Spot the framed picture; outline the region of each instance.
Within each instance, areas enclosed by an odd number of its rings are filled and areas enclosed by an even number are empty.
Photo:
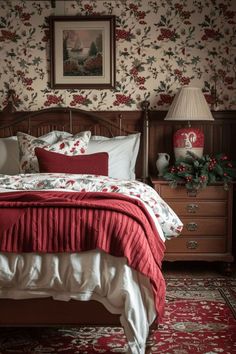
[[[51,87],[59,89],[88,88],[104,89],[105,88],[114,88],[115,84],[115,16],[101,16],[54,16],[50,17],[51,60]]]

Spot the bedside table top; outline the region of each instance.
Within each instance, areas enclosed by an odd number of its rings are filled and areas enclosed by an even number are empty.
[[[170,181],[163,178],[164,177],[153,176],[149,176],[149,181],[153,184],[157,183],[160,184],[169,184],[170,182]],[[217,181],[217,182],[209,184],[208,186],[223,186],[224,183],[220,181]],[[236,181],[232,181],[230,182],[229,183],[229,188],[231,184],[235,190],[236,186]],[[183,186],[185,185],[184,182],[178,182],[177,184],[181,186]]]
[[[168,184],[171,182],[167,180],[162,177],[154,176],[149,176],[149,180],[151,184],[156,184],[154,183],[163,184]],[[183,185],[183,183],[178,183],[181,185]]]

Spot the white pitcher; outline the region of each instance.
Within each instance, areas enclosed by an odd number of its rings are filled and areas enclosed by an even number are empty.
[[[169,154],[165,153],[158,153],[158,157],[156,162],[156,166],[158,171],[158,176],[161,177],[163,176],[163,172],[164,168],[168,166],[169,164],[170,157]]]

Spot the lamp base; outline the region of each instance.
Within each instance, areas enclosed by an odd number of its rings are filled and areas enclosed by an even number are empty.
[[[201,130],[197,128],[190,127],[188,128],[183,128],[176,131],[173,138],[174,151],[176,159],[180,158],[184,158],[188,156],[186,151],[189,151],[195,154],[199,157],[202,157],[203,153],[204,141],[204,134]]]
[[[200,158],[202,157],[203,153],[203,147],[199,147],[201,148],[174,148],[174,151],[175,159],[183,158],[188,157],[190,156],[187,153],[188,151],[194,154]]]

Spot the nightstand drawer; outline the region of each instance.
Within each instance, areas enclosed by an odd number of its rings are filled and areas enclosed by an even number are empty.
[[[227,219],[225,218],[187,218],[181,217],[181,221],[183,222],[184,226],[181,235],[185,236],[200,235],[225,235],[227,232]]]
[[[187,201],[180,201],[168,200],[168,203],[172,209],[176,212],[177,215],[184,216],[192,215],[201,216],[227,216],[227,202],[225,201],[201,201],[194,199]]]
[[[179,183],[176,188],[171,188],[169,181],[153,177],[151,181],[152,186],[175,212],[183,223],[184,225],[180,236],[172,239],[166,242],[166,250],[164,259],[167,261],[221,261],[232,262],[234,258],[232,252],[232,221],[233,199],[233,185],[229,185],[228,191],[224,189],[223,183],[212,184],[203,189],[193,192],[187,190],[184,184]]]
[[[186,238],[180,237],[167,241],[166,242],[166,253],[218,253],[222,253],[226,251],[225,239],[221,238],[199,238],[201,237]]]
[[[171,198],[178,199],[183,198],[185,199],[190,198],[197,197],[197,199],[207,199],[226,200],[228,196],[228,191],[224,190],[223,186],[209,186],[204,189],[196,191],[198,192],[193,191],[189,191],[184,187],[181,186],[174,189],[167,185],[160,185],[159,189],[160,188],[159,192],[161,195],[163,199],[168,198],[173,199]]]

